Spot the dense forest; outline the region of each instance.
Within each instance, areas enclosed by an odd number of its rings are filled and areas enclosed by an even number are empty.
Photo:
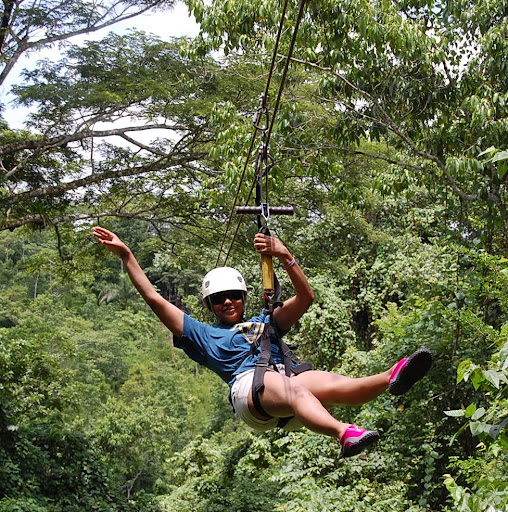
[[[508,512],[508,6],[505,0],[315,0],[311,2],[264,0],[185,0],[201,31],[196,38],[163,38],[137,30],[114,30],[118,24],[150,12],[170,20],[173,0],[4,0],[0,33],[1,114],[14,104],[30,111],[21,130],[0,118],[0,512],[262,512],[266,511],[403,512]],[[316,301],[285,339],[299,346],[298,356],[316,367],[355,377],[382,371],[422,345],[433,351],[434,364],[427,377],[405,396],[383,395],[362,407],[336,407],[333,416],[380,432],[379,444],[351,459],[341,458],[337,441],[305,430],[255,433],[236,419],[227,398],[227,384],[174,348],[172,336],[141,299],[118,260],[92,238],[91,227],[98,224],[114,231],[130,246],[155,288],[200,320],[213,321],[200,302],[201,278],[212,267],[227,264],[240,269],[249,284],[248,310],[256,314],[263,305],[259,261],[251,242],[258,228],[255,218],[233,214],[237,204],[254,204],[255,160],[268,134],[270,163],[262,181],[271,205],[294,207],[294,216],[270,217],[270,230],[291,249],[312,284]],[[21,59],[52,47],[59,56],[22,69]],[[285,297],[292,293],[289,279],[275,266]]]

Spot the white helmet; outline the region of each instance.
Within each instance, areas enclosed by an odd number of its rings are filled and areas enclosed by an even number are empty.
[[[230,267],[218,267],[208,272],[203,279],[202,288],[202,295],[203,299],[213,294],[224,291],[233,290],[240,290],[246,293],[247,289],[243,276],[235,269]]]

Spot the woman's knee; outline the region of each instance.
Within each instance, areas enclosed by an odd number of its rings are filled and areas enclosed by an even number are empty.
[[[289,392],[292,402],[299,402],[312,395],[311,391],[306,387],[300,383],[292,379],[291,378],[289,382],[290,388],[289,386],[290,391]]]
[[[331,372],[317,371],[313,372],[306,372],[293,378],[306,388],[324,405],[327,407],[340,404],[345,405],[352,405],[356,400],[353,396],[357,387],[357,379]]]

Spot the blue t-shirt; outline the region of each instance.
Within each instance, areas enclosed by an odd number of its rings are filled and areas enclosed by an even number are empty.
[[[255,354],[251,354],[251,344],[259,338],[268,325],[269,317],[267,313],[263,311],[260,315],[252,318],[245,322],[230,326],[211,325],[200,322],[188,315],[184,314],[184,327],[182,336],[174,340],[175,346],[182,349],[191,359],[211,370],[224,380],[231,387],[237,375],[255,368],[255,364],[259,357],[260,351],[259,346]],[[272,342],[272,357],[275,363],[283,363],[283,355],[279,346]]]

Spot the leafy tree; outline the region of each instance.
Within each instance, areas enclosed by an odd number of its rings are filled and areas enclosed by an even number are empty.
[[[404,186],[403,177],[406,173],[428,186],[429,192],[450,208],[450,216],[487,242],[495,222],[504,228],[498,235],[498,242],[505,248],[506,175],[502,162],[484,156],[488,147],[506,150],[506,76],[506,16],[504,2],[335,2],[320,1],[306,4],[293,55],[291,80],[285,89],[282,103],[289,106],[278,114],[273,139],[278,145],[273,152],[277,158],[293,157],[293,166],[303,168],[302,155],[320,151],[320,161],[326,159],[330,151],[352,153],[363,139],[382,140],[397,150],[388,160],[393,166],[396,187]],[[269,1],[245,2],[233,5],[228,1],[208,3],[190,0],[188,4],[202,27],[202,49],[224,47],[226,52],[239,51],[247,55],[264,55],[268,66],[281,13],[278,2]],[[283,24],[286,31],[279,54],[287,52],[291,31],[296,25],[297,5],[291,2]],[[380,152],[372,151],[364,155],[371,159],[386,159]],[[321,128],[318,138],[314,137],[318,124]],[[468,220],[460,212],[471,212]],[[324,172],[320,166],[316,166],[316,173]]]
[[[37,423],[17,429],[2,422],[0,433],[2,441],[0,448],[0,459],[2,463],[0,471],[0,508],[1,512],[29,511],[44,512],[101,510],[107,512],[128,512],[141,509],[152,512],[160,510],[153,497],[140,494],[136,499],[126,500],[113,485],[110,478],[110,470],[101,460],[98,452],[85,436],[68,431],[54,424]]]
[[[3,371],[0,386],[0,457],[1,461],[0,482],[0,510],[37,510],[50,512],[58,510],[92,510],[98,508],[107,511],[128,510],[130,505],[117,491],[110,476],[111,469],[102,462],[100,453],[92,445],[90,438],[69,429],[65,423],[66,419],[73,417],[80,408],[97,407],[104,384],[96,373],[89,372],[85,379],[76,368],[76,349],[65,334],[40,322],[24,327],[22,318],[18,327],[4,328],[0,334],[0,350]],[[151,506],[147,498],[146,507]]]
[[[56,63],[45,62],[34,71],[25,73],[29,85],[16,87],[20,102],[26,105],[38,104],[37,112],[32,116],[31,125],[40,134],[24,131],[16,133],[4,126],[2,150],[4,161],[3,228],[13,228],[28,223],[46,225],[51,217],[65,220],[94,217],[98,218],[115,212],[133,217],[137,215],[130,205],[132,192],[144,194],[146,202],[151,196],[152,208],[160,208],[163,203],[180,204],[180,215],[189,215],[181,196],[167,198],[167,190],[179,186],[193,188],[195,163],[204,156],[202,144],[208,139],[198,99],[209,86],[203,74],[208,68],[192,64],[178,55],[178,46],[138,33],[124,36],[111,35],[103,41],[87,43],[86,47],[71,47],[63,61]],[[135,136],[150,132],[151,142]],[[86,190],[85,198],[73,196],[77,190]],[[114,137],[126,144],[108,143]],[[101,202],[102,190],[108,192]],[[69,207],[81,205],[80,211]]]
[[[169,7],[173,5],[173,1],[162,0],[128,1],[102,1],[92,4],[85,2],[73,2],[71,6],[68,2],[57,0],[48,0],[42,4],[31,0],[22,0],[17,2],[13,0],[5,0],[3,8],[0,35],[1,68],[0,75],[0,85],[4,82],[16,63],[22,55],[59,43],[64,43],[74,36],[95,32],[136,16],[155,8]]]
[[[506,428],[506,387],[508,383],[508,347],[506,341],[506,325],[504,321],[500,329],[484,324],[480,319],[464,312],[465,320],[485,337],[495,349],[489,359],[481,358],[478,353],[462,360],[457,369],[457,384],[466,388],[467,398],[462,401],[460,409],[444,411],[451,418],[457,418],[462,424],[454,437],[461,438],[465,433],[475,440],[480,451],[477,456],[464,459],[457,457],[451,458],[450,466],[455,475],[447,474],[445,482],[455,507],[460,507],[464,510],[488,510],[490,506],[497,510],[504,510],[508,505],[505,477],[507,466],[506,454],[508,447],[508,439]],[[484,270],[497,273],[497,278],[490,281],[490,286],[487,293],[499,300],[499,305],[505,313],[505,301],[506,259],[483,255],[482,264]],[[483,317],[490,320],[491,313]]]

